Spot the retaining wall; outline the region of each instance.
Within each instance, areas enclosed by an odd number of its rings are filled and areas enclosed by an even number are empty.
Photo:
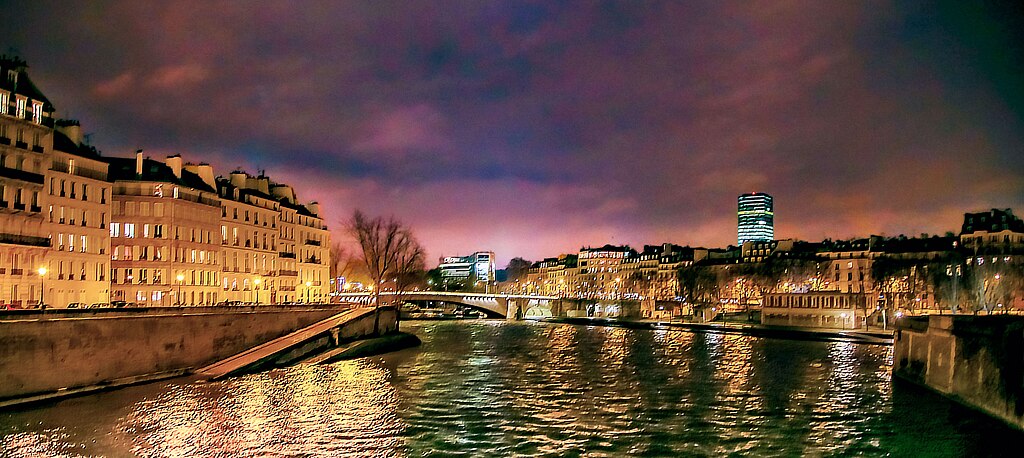
[[[898,321],[894,344],[894,375],[931,388],[953,399],[995,416],[1020,429],[1024,429],[1024,317],[1012,316],[987,316],[933,315],[928,317],[904,318]]]
[[[215,307],[132,310],[118,313],[70,314],[0,315],[0,404],[15,399],[73,390],[78,388],[114,384],[121,380],[155,374],[185,371],[217,361],[334,315],[347,307],[289,307],[263,306],[259,307],[219,308]]]

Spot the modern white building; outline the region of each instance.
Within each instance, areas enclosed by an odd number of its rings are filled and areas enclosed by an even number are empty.
[[[471,280],[475,282],[492,283],[495,279],[495,257],[493,252],[485,251],[480,251],[467,256],[462,256],[444,257],[440,259],[440,263],[438,267],[443,281],[446,283],[454,281],[460,281]]]
[[[774,237],[774,212],[773,197],[767,194],[754,192],[738,196],[738,245],[742,246],[744,242],[755,241],[772,241]]]

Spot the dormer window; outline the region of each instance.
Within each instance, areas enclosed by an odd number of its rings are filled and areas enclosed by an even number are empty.
[[[12,69],[8,71],[8,79],[10,84],[15,85],[17,82],[18,73],[16,70]]]
[[[42,124],[42,116],[43,106],[41,102],[33,102],[32,106],[33,108],[32,121],[37,124]]]
[[[27,101],[25,98],[17,97],[15,116],[22,119],[25,117]]]
[[[0,91],[0,114],[8,114],[9,94],[4,91]]]

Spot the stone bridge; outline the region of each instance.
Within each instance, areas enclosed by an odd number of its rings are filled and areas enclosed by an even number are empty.
[[[442,302],[461,305],[484,311],[490,316],[500,316],[508,319],[527,318],[538,318],[552,315],[559,305],[559,298],[552,296],[450,292],[416,291],[412,292],[404,292],[397,296],[394,292],[380,292],[380,305],[389,305],[396,300],[405,303]],[[336,296],[343,302],[357,303],[363,305],[371,305],[373,298],[372,293],[341,293]]]

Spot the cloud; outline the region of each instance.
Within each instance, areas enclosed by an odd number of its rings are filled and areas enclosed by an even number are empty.
[[[146,79],[146,85],[152,88],[163,90],[169,90],[176,89],[203,81],[207,78],[209,71],[202,66],[195,64],[180,64],[178,65],[169,65],[161,67],[153,71]]]
[[[93,92],[98,96],[102,98],[112,98],[121,96],[133,86],[135,78],[132,72],[124,72],[109,80],[102,81],[94,85]]]
[[[442,113],[427,104],[418,104],[386,110],[372,117],[363,127],[364,134],[357,138],[352,146],[352,150],[364,152],[413,153],[443,150],[451,145],[445,135],[448,123]]]
[[[952,20],[930,10],[875,1],[836,3],[790,0],[771,3],[632,2],[465,3],[444,9],[429,1],[329,2],[301,8],[282,3],[266,9],[223,3],[173,3],[157,6],[114,0],[71,7],[39,3],[19,11],[8,31],[30,62],[33,81],[62,109],[69,107],[108,154],[128,153],[141,144],[149,151],[179,151],[189,160],[210,160],[222,174],[237,166],[265,168],[270,175],[295,185],[303,200],[319,199],[332,224],[356,207],[413,221],[432,253],[447,254],[494,248],[501,260],[520,255],[535,259],[572,251],[585,244],[677,242],[711,246],[735,243],[735,198],[742,192],[763,191],[776,195],[778,236],[810,239],[888,233],[956,230],[961,212],[1024,205],[1024,166],[1018,159],[1024,139],[1023,109],[997,89],[1023,69],[978,60],[995,48],[1010,53],[1016,41],[973,43],[945,26]],[[998,21],[982,21],[973,29],[998,30]],[[47,24],[47,35],[22,24]]]

